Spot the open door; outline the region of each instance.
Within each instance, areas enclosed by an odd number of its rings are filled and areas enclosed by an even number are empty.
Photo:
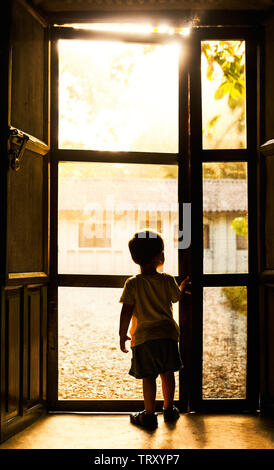
[[[186,42],[182,36],[174,44],[168,35],[164,36],[152,31],[146,35],[138,35],[133,28],[126,32],[92,31],[64,26],[53,26],[51,33],[51,143],[51,265],[49,322],[49,369],[48,406],[53,411],[85,411],[118,412],[139,410],[143,401],[141,384],[128,375],[130,356],[121,354],[118,342],[119,315],[121,306],[118,301],[126,278],[138,272],[128,253],[128,240],[136,230],[148,227],[160,231],[165,238],[166,270],[177,276],[183,276],[189,250],[178,250],[178,228],[182,226],[182,203],[188,202],[187,165],[187,141],[184,137],[187,132],[187,114]],[[181,400],[182,377],[177,373],[176,402],[181,410],[186,409],[186,393]],[[174,315],[178,323],[182,324],[181,306],[175,305]],[[161,409],[161,388],[158,386],[157,405]]]
[[[51,271],[49,325],[49,371],[48,406],[53,411],[132,411],[140,409],[143,392],[121,374],[128,371],[129,364],[123,363],[118,344],[119,296],[126,278],[135,273],[127,248],[128,239],[137,230],[148,225],[164,234],[166,257],[165,269],[181,279],[188,273],[192,278],[192,296],[187,296],[179,307],[178,318],[181,331],[181,348],[184,370],[179,374],[176,401],[181,411],[231,411],[256,410],[258,405],[257,322],[256,189],[257,111],[257,41],[254,31],[235,28],[193,28],[189,37],[166,35],[156,28],[141,35],[133,31],[108,31],[106,25],[58,25],[52,26],[51,37],[51,143]],[[181,207],[191,202],[191,244],[184,249],[178,242],[178,230],[188,226]],[[161,409],[160,394],[156,404]]]
[[[192,217],[194,225],[192,232],[192,297],[193,301],[192,336],[191,409],[201,412],[257,410],[258,406],[258,306],[257,283],[256,179],[257,145],[257,86],[259,78],[257,74],[257,51],[258,38],[253,30],[222,28],[201,28],[192,39],[190,82],[191,159]]]
[[[1,90],[4,105],[1,109],[2,124],[1,151],[1,327],[1,442],[27,425],[44,410],[46,395],[46,331],[47,309],[48,255],[48,154],[49,147],[48,130],[48,53],[47,24],[24,1],[9,2],[9,37],[3,41],[1,76],[2,83]]]

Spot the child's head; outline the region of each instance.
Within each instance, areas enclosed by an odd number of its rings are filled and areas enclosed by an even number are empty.
[[[164,246],[164,242],[162,236],[158,232],[151,230],[146,229],[135,233],[128,243],[129,248],[133,261],[141,266],[147,265],[153,261],[157,256],[157,264],[159,265],[163,263],[164,259],[163,256]]]

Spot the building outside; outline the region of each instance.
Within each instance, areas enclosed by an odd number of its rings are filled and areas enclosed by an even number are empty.
[[[132,262],[128,248],[128,240],[137,229],[149,227],[162,233],[165,239],[166,262],[163,270],[178,275],[178,186],[176,178],[141,178],[109,177],[105,178],[76,176],[60,177],[59,193],[59,273],[73,273],[130,275],[139,271],[138,266]],[[65,287],[59,289],[59,398],[97,399],[102,398],[142,398],[141,386],[136,384],[129,375],[121,379],[121,372],[126,373],[129,367],[129,357],[120,352],[118,342],[118,334],[121,288],[79,288]],[[246,314],[242,315],[229,304],[221,287],[204,288],[203,297],[203,398],[245,398],[246,376]],[[206,273],[229,272],[247,272],[247,236],[237,234],[232,227],[232,221],[247,214],[246,192],[248,187],[245,179],[204,178],[203,183],[204,205],[204,269]],[[232,294],[238,303],[246,300],[246,290],[240,293],[232,287]],[[104,370],[98,367],[97,356],[104,357]],[[173,304],[174,317],[178,323],[178,304]],[[158,393],[161,399],[161,386]]]
[[[108,178],[103,184],[101,178],[60,177],[59,198],[59,273],[112,274],[132,274],[137,272],[138,268],[131,260],[128,248],[128,241],[135,231],[147,227],[159,231],[164,236],[166,257],[165,270],[175,275],[178,274],[178,210],[177,179],[173,178]],[[248,236],[237,234],[231,225],[235,218],[247,216],[247,183],[245,179],[225,179],[209,178],[203,180],[203,203],[204,219],[203,232],[204,254],[204,273],[239,273],[248,271]]]

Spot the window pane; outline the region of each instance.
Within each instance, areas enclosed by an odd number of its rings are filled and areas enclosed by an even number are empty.
[[[83,149],[121,151],[140,151],[170,153],[178,153],[178,46],[174,45],[132,44],[119,42],[66,40],[59,40],[59,149]]]
[[[248,271],[248,214],[247,191],[247,164],[244,162],[212,162],[214,163],[203,163],[203,206],[204,240],[204,258],[203,262],[204,268],[204,273],[244,273]]]
[[[128,241],[133,235],[135,231],[148,227],[161,232],[165,241],[165,260],[164,270],[174,275],[178,275],[178,250],[174,241],[175,227],[178,222],[178,167],[173,165],[124,164],[71,162],[59,163],[58,235],[58,259],[59,273],[84,274],[134,274],[139,272],[139,267],[132,261],[128,247]]]
[[[203,382],[202,389],[203,399],[210,399],[235,398],[246,399],[246,370],[247,358],[246,354],[247,348],[247,300],[246,287],[240,286],[226,286],[224,287],[204,287],[203,315]]]
[[[201,46],[201,69],[202,91],[202,115],[203,137],[203,149],[235,149],[246,148],[246,103],[245,64],[245,41],[214,41],[202,41]]]
[[[58,399],[143,399],[142,390],[142,381],[136,379],[128,374],[131,361],[131,350],[127,355],[121,352],[119,346],[119,322],[121,306],[119,299],[123,289],[115,288],[83,288],[59,287],[58,292],[59,297],[58,306]],[[157,399],[163,399],[161,387],[160,378],[157,378]],[[179,386],[178,379],[179,374],[176,372],[176,394],[174,398],[178,399]],[[178,304],[174,304],[174,318],[178,323]]]

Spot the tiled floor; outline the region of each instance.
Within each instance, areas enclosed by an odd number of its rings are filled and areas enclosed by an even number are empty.
[[[274,449],[274,419],[263,417],[259,415],[203,415],[190,413],[181,415],[180,419],[174,424],[164,423],[161,413],[158,417],[158,428],[154,431],[147,431],[130,424],[128,415],[102,415],[80,414],[55,414],[44,416],[23,431],[12,437],[0,445],[0,449]]]

